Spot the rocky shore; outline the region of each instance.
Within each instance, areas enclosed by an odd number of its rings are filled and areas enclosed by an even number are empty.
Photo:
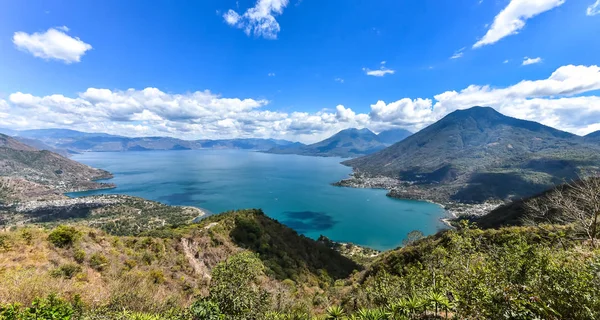
[[[418,185],[409,181],[402,181],[390,177],[382,176],[374,176],[361,172],[355,171],[349,178],[333,183],[334,186],[358,188],[365,188],[384,189],[388,190],[387,196],[394,198],[412,200],[425,201],[437,204],[441,206],[445,209],[448,217],[441,220],[446,224],[451,226],[451,221],[460,217],[473,217],[485,215],[505,202],[499,201],[488,201],[481,203],[462,203],[449,200],[454,186],[435,185],[429,186]]]

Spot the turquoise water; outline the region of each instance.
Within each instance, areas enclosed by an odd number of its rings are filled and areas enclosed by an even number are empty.
[[[89,153],[73,156],[74,160],[112,172],[115,177],[109,181],[117,185],[117,189],[82,192],[70,195],[75,196],[109,193],[133,195],[173,205],[197,206],[216,213],[234,209],[251,208],[262,208],[265,213],[308,237],[315,238],[322,234],[336,241],[350,242],[382,250],[394,248],[400,245],[407,233],[413,230],[420,230],[426,234],[434,233],[445,226],[438,220],[445,215],[443,209],[437,205],[425,202],[399,200],[386,197],[383,190],[344,188],[331,186],[330,183],[346,178],[351,173],[351,169],[340,164],[341,159],[287,155],[278,155],[236,150],[192,150],[188,151],[157,151]]]

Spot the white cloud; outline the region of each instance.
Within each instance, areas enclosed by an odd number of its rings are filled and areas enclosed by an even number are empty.
[[[542,58],[539,57],[535,58],[524,57],[524,59],[522,63],[523,66],[540,63],[542,62]]]
[[[473,45],[473,48],[478,48],[487,45],[493,44],[505,37],[516,34],[523,28],[525,27],[527,20],[537,15],[550,10],[563,4],[566,0],[511,0],[505,9],[504,9],[496,16],[492,25],[483,38],[482,38]]]
[[[36,57],[42,58],[47,60],[52,59],[60,60],[66,63],[80,62],[81,58],[87,51],[92,49],[91,45],[84,42],[77,37],[72,37],[66,34],[70,30],[65,26],[55,28],[49,28],[46,32],[29,34],[24,32],[15,32],[13,36],[13,42],[18,49],[32,54]]]
[[[395,72],[396,71],[385,67],[386,61],[383,61],[379,64],[381,64],[380,69],[376,70],[372,70],[368,68],[362,68],[366,75],[380,77],[382,77],[388,74],[394,74]]]
[[[460,58],[465,54],[462,52],[457,52],[453,54],[450,58],[451,59],[456,59]]]
[[[68,97],[58,94],[39,96],[18,92],[9,95],[7,100],[0,99],[0,127],[19,129],[62,127],[91,132],[104,132],[129,136],[170,136],[188,139],[253,137],[266,138],[279,138],[312,142],[323,139],[340,130],[352,127],[362,128],[367,127],[375,131],[395,127],[405,128],[414,132],[440,119],[452,111],[478,106],[490,106],[507,115],[535,121],[574,133],[585,134],[597,130],[600,122],[600,97],[592,94],[600,89],[600,67],[567,65],[557,69],[545,79],[522,81],[507,87],[493,87],[489,85],[471,85],[459,91],[446,91],[429,98],[404,98],[391,102],[378,101],[370,106],[370,112],[361,113],[341,105],[336,106],[334,110],[323,109],[317,112],[285,112],[268,110],[269,101],[248,98],[244,99],[220,96],[209,91],[199,91],[182,94],[167,93],[155,88],[116,90],[90,88],[74,97]]]
[[[249,9],[243,14],[241,15],[232,9],[228,10],[223,16],[225,22],[229,25],[243,30],[248,35],[252,34],[257,37],[262,37],[268,39],[276,39],[278,34],[280,31],[280,26],[275,17],[276,16],[282,14],[285,7],[289,4],[289,0],[257,0],[255,6]]]
[[[334,81],[341,83],[344,83],[344,79],[337,77],[339,78],[335,78]]]
[[[463,57],[464,53],[463,51],[467,48],[465,48],[464,47],[460,49],[453,54],[450,58],[451,59],[457,59]]]
[[[507,58],[503,63],[506,64],[510,62]]]
[[[275,73],[271,72],[267,74],[269,75],[267,76],[271,77],[275,77],[277,75]]]
[[[587,8],[586,13],[589,16],[594,16],[600,14],[600,0],[597,0],[596,2],[592,4]]]

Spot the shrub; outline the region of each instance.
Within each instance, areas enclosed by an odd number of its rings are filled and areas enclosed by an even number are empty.
[[[54,277],[60,277],[68,279],[72,279],[71,278],[82,270],[80,266],[76,264],[65,264],[61,266],[52,271],[51,274]]]
[[[75,228],[67,226],[58,226],[49,234],[48,239],[51,243],[57,247],[62,248],[68,247],[72,246],[75,241],[80,237],[80,232],[75,229]]]
[[[81,249],[79,249],[74,252],[74,257],[75,261],[79,263],[83,263],[85,259],[86,254],[84,253],[86,252]]]
[[[5,251],[10,249],[11,247],[10,243],[7,235],[0,235],[0,251]]]
[[[75,311],[72,305],[66,301],[56,297],[57,296],[52,294],[44,299],[36,298],[32,303],[30,307],[24,308],[17,304],[12,304],[5,306],[0,306],[0,319],[16,320],[41,319],[71,319],[75,312]]]
[[[89,263],[91,267],[98,271],[101,271],[105,268],[108,263],[108,259],[103,255],[99,253],[94,253],[90,258]]]
[[[23,229],[21,235],[22,239],[24,240],[27,245],[29,245],[32,243],[33,235],[30,229]]]
[[[218,305],[212,301],[206,300],[198,300],[189,308],[189,312],[192,319],[197,320],[218,320],[225,319],[221,313]]]
[[[213,269],[212,274],[213,277],[210,286],[210,298],[218,304],[220,310],[227,316],[227,319],[263,319],[268,307],[269,295],[266,291],[260,288],[260,277],[264,275],[264,266],[254,253],[248,252],[241,252],[220,263]]]
[[[152,279],[153,283],[158,284],[162,283],[165,281],[165,277],[163,271],[161,270],[153,270],[151,271],[150,272],[150,278]]]
[[[125,265],[127,270],[130,270],[137,266],[137,261],[132,259],[129,259],[124,261],[124,265]]]

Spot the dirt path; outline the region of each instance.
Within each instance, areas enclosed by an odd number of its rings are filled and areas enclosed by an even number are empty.
[[[193,250],[192,249],[193,242],[188,239],[182,238],[181,242],[184,253],[190,264],[196,273],[202,276],[202,278],[210,280],[211,278],[209,270],[202,260],[197,259]]]

